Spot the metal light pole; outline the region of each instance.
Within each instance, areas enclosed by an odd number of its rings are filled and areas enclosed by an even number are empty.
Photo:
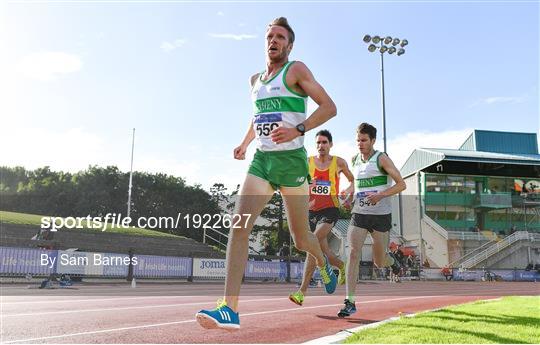
[[[395,53],[398,56],[404,55],[405,51],[404,47],[409,43],[406,39],[393,38],[389,36],[382,38],[378,35],[373,37],[369,35],[364,35],[363,41],[367,44],[369,44],[368,51],[371,52],[379,51],[381,64],[381,83],[382,105],[382,124],[383,138],[384,152],[387,152],[386,120],[385,107],[384,75],[384,53],[386,52],[391,55]],[[399,44],[400,48],[396,48]]]
[[[130,172],[129,181],[128,195],[127,208],[127,217],[130,217],[131,205],[132,182],[133,164],[134,144],[135,129],[136,128],[133,128],[132,139],[131,162]]]

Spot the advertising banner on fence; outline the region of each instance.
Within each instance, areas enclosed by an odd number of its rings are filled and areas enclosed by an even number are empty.
[[[0,273],[5,274],[20,274],[48,275],[54,272],[56,268],[57,255],[57,251],[53,250],[48,250],[29,248],[22,248],[0,247]]]
[[[135,267],[133,272],[135,277],[153,278],[155,277],[170,278],[174,277],[181,278],[186,278],[191,276],[192,264],[192,259],[183,257],[169,257],[145,255],[137,255],[137,264],[133,266]]]
[[[540,281],[540,273],[539,273],[536,271],[527,271],[521,270],[523,271],[517,271],[516,274],[516,280],[521,281]]]
[[[216,279],[225,278],[226,274],[226,269],[225,265],[226,261],[223,259],[208,259],[195,258],[193,261],[193,278],[203,278]]]
[[[274,262],[266,261],[248,261],[245,272],[245,277],[247,278],[276,279],[285,281],[287,272],[287,263],[278,261]]]
[[[424,268],[422,271],[422,277],[428,280],[444,280],[445,278],[441,272],[441,269],[437,268]]]
[[[291,279],[300,281],[302,279],[304,263],[300,262],[292,262],[291,265]]]

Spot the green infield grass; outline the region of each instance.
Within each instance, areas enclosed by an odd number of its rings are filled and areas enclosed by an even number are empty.
[[[362,330],[349,337],[345,343],[359,343],[372,344],[376,343],[399,344],[417,343],[422,344],[430,343],[437,344],[483,344],[492,343],[507,344],[530,343],[535,344],[540,341],[540,296],[523,297],[512,296],[494,300],[481,301],[454,306],[435,311],[420,313],[412,317],[402,317],[398,320],[389,322],[373,328]],[[538,291],[538,285],[531,283],[531,289]],[[360,308],[355,315],[361,316],[362,310],[360,306]]]

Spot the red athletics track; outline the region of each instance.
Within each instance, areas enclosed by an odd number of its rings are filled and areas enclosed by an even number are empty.
[[[388,282],[363,282],[358,285],[357,307],[359,311],[350,318],[339,319],[335,316],[343,302],[344,288],[340,286],[334,295],[325,295],[322,288],[314,288],[302,307],[292,304],[286,296],[297,287],[292,284],[243,284],[240,308],[241,330],[234,332],[215,330],[204,330],[195,322],[194,315],[198,310],[215,306],[216,298],[222,294],[223,283],[178,283],[174,284],[138,283],[136,289],[132,289],[126,284],[79,285],[72,289],[41,290],[28,289],[26,285],[2,285],[1,326],[2,343],[299,343],[334,334],[342,330],[378,321],[395,316],[400,312],[411,313],[454,304],[509,295],[539,295],[539,283],[513,282],[404,282],[400,284],[392,284]]]

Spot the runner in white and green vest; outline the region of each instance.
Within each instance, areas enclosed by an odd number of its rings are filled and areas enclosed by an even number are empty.
[[[358,126],[356,139],[359,153],[354,156],[352,162],[353,173],[355,180],[354,188],[346,190],[345,194],[354,201],[351,220],[348,230],[348,238],[349,250],[347,254],[346,297],[344,306],[338,313],[338,317],[346,317],[356,312],[355,299],[355,291],[358,275],[361,250],[369,232],[373,240],[372,250],[374,263],[378,268],[391,267],[394,274],[399,274],[400,266],[397,260],[388,253],[389,233],[392,227],[391,210],[391,196],[399,193],[407,188],[404,181],[391,159],[385,154],[374,149],[377,130],[371,124],[363,123]]]

